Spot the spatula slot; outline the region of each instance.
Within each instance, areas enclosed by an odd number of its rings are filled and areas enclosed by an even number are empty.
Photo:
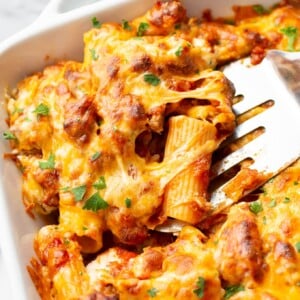
[[[210,182],[208,189],[209,194],[212,192],[210,191],[216,190],[227,182],[228,182],[233,178],[235,177],[237,173],[242,169],[240,168],[248,167],[254,163],[254,160],[251,158],[246,158],[233,166],[227,170],[215,177],[212,174],[212,178],[213,178]]]
[[[227,141],[221,145],[221,147],[215,151],[213,155],[212,162],[213,164],[229,155],[230,154],[239,149],[261,135],[265,132],[265,128],[261,126],[251,131],[245,135],[237,139],[232,139]]]
[[[243,113],[237,115],[237,124],[239,125],[248,120],[270,108],[274,106],[275,102],[275,101],[270,99],[260,104],[255,106]]]

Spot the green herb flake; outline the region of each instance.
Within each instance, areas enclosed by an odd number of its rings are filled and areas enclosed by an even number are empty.
[[[227,287],[226,286],[225,291],[224,300],[226,300],[230,298],[234,295],[241,291],[244,291],[245,290],[244,286],[240,285],[235,285]]]
[[[201,299],[204,295],[205,283],[205,279],[202,277],[198,277],[198,279],[196,283],[197,289],[193,290],[193,293],[197,295],[197,297]]]
[[[267,220],[266,216],[263,216],[263,224],[266,225],[267,224]]]
[[[70,244],[70,240],[66,238],[63,239],[65,240],[63,240],[65,245],[69,245]]]
[[[300,252],[300,241],[296,243],[295,246],[296,249],[299,254]]]
[[[99,210],[105,209],[108,207],[108,203],[100,196],[98,192],[97,192],[91,196],[85,203],[83,207],[83,209],[88,210],[92,210],[90,211],[96,212]]]
[[[102,154],[98,151],[96,152],[91,156],[91,160],[92,162],[98,159],[101,155]]]
[[[299,182],[298,181],[294,181],[294,183],[293,183],[295,186],[299,184]]]
[[[66,187],[62,187],[61,186],[60,191],[64,192],[68,192],[70,189],[70,187],[68,186],[64,186]]]
[[[125,201],[125,205],[128,209],[129,207],[130,209],[132,202],[130,198],[126,198]]]
[[[174,27],[174,29],[178,30],[181,29],[181,23],[176,23]]]
[[[12,113],[12,114],[21,113],[25,110],[24,109],[16,107]]]
[[[106,187],[106,182],[104,176],[100,176],[98,180],[93,184],[93,187],[98,190],[101,190],[106,188],[107,186]]]
[[[267,191],[265,187],[262,187],[261,190],[265,196],[267,195]]]
[[[84,226],[82,226],[82,230],[84,231],[88,230],[88,227]]]
[[[126,30],[130,31],[132,28],[127,20],[123,19],[122,22],[122,27],[125,31]]]
[[[48,116],[49,114],[49,107],[43,103],[40,103],[33,112],[36,113],[36,114],[38,117],[43,116]]]
[[[100,28],[102,24],[101,23],[96,17],[94,17],[91,19],[93,27],[96,28]]]
[[[48,160],[46,161],[40,161],[39,163],[39,167],[44,170],[47,169],[54,169],[55,167],[55,157],[53,153],[52,152],[49,156]]]
[[[21,173],[23,174],[25,172],[26,168],[26,167],[20,164],[20,165],[17,166]]]
[[[268,12],[268,11],[264,6],[257,4],[258,5],[253,5],[252,7],[253,11],[257,13],[258,15],[262,15]]]
[[[143,36],[148,29],[149,28],[149,24],[145,22],[141,22],[138,27],[137,34],[138,38],[139,37]]]
[[[289,203],[290,202],[290,198],[289,197],[285,197],[283,201],[283,203]]]
[[[296,27],[292,26],[288,26],[281,29],[280,32],[286,36],[288,40],[288,44],[287,49],[289,51],[295,51],[294,45],[298,36],[298,29]]]
[[[155,288],[150,288],[152,289],[147,290],[147,294],[152,298],[156,297],[158,292],[159,291]]]
[[[71,189],[71,191],[73,195],[76,202],[83,200],[83,198],[87,190],[87,189],[86,185],[81,185],[83,186],[79,186]]]
[[[276,200],[274,199],[272,199],[269,204],[269,207],[272,208],[276,206],[277,204]]]
[[[180,45],[176,51],[175,50],[175,55],[179,57],[180,56],[181,56],[183,51],[183,47],[181,46]]]
[[[256,201],[255,201],[251,203],[250,202],[249,208],[251,212],[257,215],[258,213],[263,211],[263,207],[260,201],[258,200]]]
[[[235,25],[235,20],[230,18],[229,19],[225,19],[224,22],[225,24],[230,25]]]
[[[145,74],[144,77],[144,81],[149,84],[154,86],[158,86],[159,85],[161,81],[160,78],[153,74],[149,73],[147,74]]]
[[[138,37],[136,36],[131,38],[134,40],[139,41],[143,41],[143,38],[142,37]]]
[[[9,131],[5,131],[4,133],[3,131],[3,138],[6,140],[17,140],[17,138],[13,133]]]
[[[99,56],[96,52],[96,50],[94,49],[90,49],[90,53],[93,61],[94,59],[94,61],[98,60]]]

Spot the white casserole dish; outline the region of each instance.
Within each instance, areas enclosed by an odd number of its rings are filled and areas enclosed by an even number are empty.
[[[45,66],[62,59],[70,59],[81,60],[83,49],[83,33],[91,27],[91,18],[95,16],[102,22],[109,21],[120,21],[124,19],[130,20],[134,17],[142,14],[156,2],[154,0],[51,0],[46,8],[37,21],[23,31],[4,41],[0,46],[0,95],[1,103],[0,112],[1,116],[0,123],[0,135],[7,129],[5,121],[6,115],[4,101],[5,88],[15,86],[17,82],[25,76],[40,70]],[[32,219],[25,213],[21,198],[21,175],[12,161],[2,159],[3,154],[10,151],[8,143],[1,138],[0,147],[1,154],[0,165],[0,224],[1,232],[0,245],[10,280],[14,300],[34,300],[39,298],[26,270],[26,266],[34,254],[32,240],[38,229],[44,222],[40,218]],[[225,1],[219,0],[181,0],[188,11],[188,15],[200,15],[202,10],[210,7],[214,16],[220,15],[225,16],[231,15],[231,8],[233,4],[245,5],[258,3],[267,6],[274,4],[275,0],[229,0]]]

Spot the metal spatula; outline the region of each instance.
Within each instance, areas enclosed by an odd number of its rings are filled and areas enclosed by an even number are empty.
[[[259,65],[251,66],[248,59],[231,63],[223,70],[225,74],[233,83],[236,89],[236,95],[243,99],[232,106],[238,119],[246,119],[237,126],[232,136],[228,138],[217,152],[223,152],[222,159],[217,155],[217,159],[212,166],[212,183],[217,182],[220,177],[227,173],[231,174],[231,179],[221,180],[221,185],[212,184],[210,201],[213,209],[213,215],[218,213],[240,199],[231,199],[226,193],[226,187],[237,175],[232,176],[231,170],[241,162],[250,159],[253,163],[248,167],[261,173],[266,181],[295,161],[300,157],[300,53],[290,53],[274,50],[270,50],[264,60]],[[181,221],[171,219],[162,225],[158,226],[156,230],[164,232],[175,233],[181,230],[185,223]],[[262,129],[259,136],[253,135],[250,142],[244,144],[237,150],[225,155],[223,149],[228,148],[239,140],[253,133],[257,129]],[[244,196],[260,186],[264,181],[260,181],[250,189],[243,191]],[[254,115],[250,112],[256,109],[261,113]]]
[[[255,107],[264,106],[262,105],[268,101],[273,104],[269,108],[242,123],[238,125],[232,137],[227,140],[225,147],[258,128],[263,129],[263,133],[245,145],[214,163],[212,167],[212,173],[215,178],[227,172],[231,168],[246,159],[250,159],[254,162],[249,168],[256,170],[266,175],[265,180],[269,179],[300,157],[300,52],[289,53],[275,50],[270,50],[263,62],[255,66],[249,66],[247,60],[234,62],[224,69],[225,75],[233,82],[236,89],[236,94],[242,96],[241,101],[232,106],[237,116],[245,114]],[[211,192],[211,202],[214,209],[217,211],[229,206],[238,199],[232,199],[225,194],[226,186],[229,182],[226,182]],[[244,192],[243,196],[251,191],[249,190]],[[258,187],[254,185],[252,191]]]

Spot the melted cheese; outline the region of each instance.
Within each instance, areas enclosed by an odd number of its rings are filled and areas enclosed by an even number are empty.
[[[166,190],[178,188],[174,183],[186,170],[193,169],[188,174],[195,177],[201,174],[204,188],[209,179],[209,166],[211,155],[234,129],[235,117],[230,106],[235,91],[222,72],[212,70],[226,63],[251,54],[253,63],[259,63],[268,48],[286,49],[292,45],[281,30],[291,25],[300,30],[299,9],[284,6],[258,16],[251,7],[235,8],[237,23],[232,25],[186,17],[185,10],[178,0],[167,2],[159,2],[144,15],[129,22],[127,29],[116,23],[105,23],[99,28],[93,28],[84,35],[84,62],[65,61],[49,67],[19,83],[17,90],[8,97],[9,128],[17,139],[11,141],[14,156],[23,173],[23,201],[28,212],[50,213],[58,209],[59,215],[58,225],[49,225],[39,231],[34,244],[38,259],[33,259],[28,269],[42,299],[147,299],[155,297],[159,299],[227,299],[229,290],[236,288],[230,299],[298,299],[300,294],[299,234],[299,162],[265,185],[264,190],[256,203],[236,203],[222,216],[214,215],[206,191],[191,193],[193,197],[198,197],[200,207],[188,204],[186,209],[202,211],[199,228],[186,225],[176,238],[155,233],[153,229],[167,221],[166,204]],[[182,127],[167,129],[173,116],[195,119],[200,130],[184,135]],[[86,253],[97,253],[97,257],[87,264],[84,259]],[[185,138],[175,147],[175,143],[168,145],[169,133],[173,140]],[[292,46],[299,50],[300,40],[297,35]],[[106,236],[107,231],[113,235],[113,245]],[[147,24],[146,29],[141,31],[141,24]],[[236,192],[243,194],[242,186]],[[132,246],[136,251],[124,249]]]

